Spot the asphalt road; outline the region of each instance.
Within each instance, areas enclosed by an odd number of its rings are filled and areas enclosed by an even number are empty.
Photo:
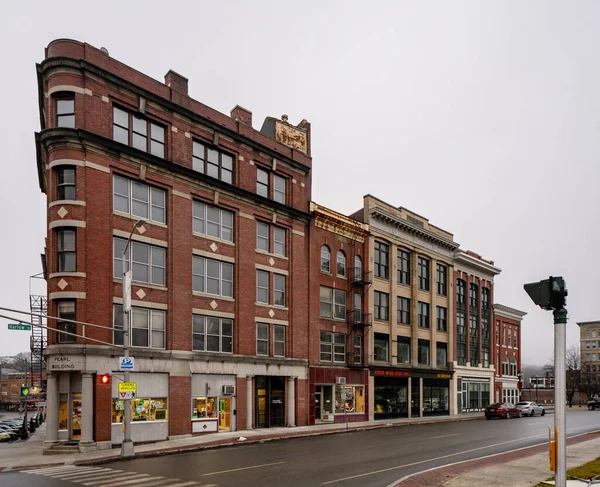
[[[132,487],[137,487],[135,474],[145,474],[148,481],[139,485],[149,486],[156,476],[161,486],[171,482],[178,486],[206,485],[234,487],[241,486],[298,487],[327,485],[337,487],[384,487],[405,475],[437,466],[511,450],[544,442],[548,436],[548,426],[553,424],[553,415],[542,417],[407,426],[307,438],[300,438],[255,445],[247,445],[114,463],[104,466],[107,470],[96,472],[111,478],[110,482],[131,480]],[[53,479],[43,474],[11,473],[0,474],[1,484],[13,486],[64,486],[76,481],[81,485],[103,485],[101,476],[95,483],[86,483],[85,472],[57,471]],[[574,411],[567,414],[568,436],[600,430],[600,412]]]

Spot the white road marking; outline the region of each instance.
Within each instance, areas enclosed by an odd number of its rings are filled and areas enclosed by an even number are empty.
[[[184,487],[196,485],[200,487],[204,487],[205,486],[201,486],[198,482],[194,481],[190,481],[186,482],[169,485],[166,487]]]
[[[461,435],[463,433],[456,433],[454,434],[443,435],[441,436],[432,437],[429,439],[438,439],[450,437]]]
[[[79,469],[65,473],[64,472],[58,473],[51,473],[43,476],[62,480],[69,480],[81,477],[93,475],[97,475],[101,473],[105,473],[111,469],[104,468],[96,468],[89,469]]]
[[[246,467],[244,467],[232,469],[222,471],[207,473],[203,474],[203,476],[217,475],[220,474],[251,469],[263,467],[277,465],[285,463],[283,462],[273,462],[275,463],[264,464]]]
[[[119,480],[111,479],[100,485],[104,487],[115,486],[128,485],[135,484],[140,482],[140,480],[145,481],[151,475],[147,474],[140,474],[132,472],[127,472],[123,474],[123,478]]]
[[[81,483],[87,486],[94,485],[98,485],[104,482],[106,482],[122,476],[123,476],[123,472],[119,470],[111,470],[113,471],[99,473],[96,477],[92,478],[79,479],[72,482],[77,483]]]
[[[77,467],[70,465],[66,466],[52,467],[27,470],[20,471],[22,472],[20,473],[36,474],[40,474],[47,473],[54,471],[67,470],[72,470],[77,468]]]

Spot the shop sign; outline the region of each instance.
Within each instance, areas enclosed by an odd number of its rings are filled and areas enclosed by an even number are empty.
[[[437,376],[437,378],[442,379],[450,379],[452,378],[451,374],[442,373],[438,373]]]
[[[75,357],[60,355],[58,356],[51,356],[49,362],[49,371],[80,371],[84,369],[83,357]]]
[[[410,377],[410,373],[408,371],[392,370],[388,370],[376,369],[372,371],[373,376],[394,377]]]

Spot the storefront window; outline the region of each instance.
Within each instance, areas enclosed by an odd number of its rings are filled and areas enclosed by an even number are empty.
[[[68,405],[67,401],[60,401],[59,408],[59,430],[67,430],[68,428]]]
[[[218,418],[218,408],[217,397],[198,397],[193,399],[192,419],[205,418]]]
[[[375,401],[375,419],[402,417],[408,417],[408,379],[404,378],[378,378],[375,379],[375,387],[374,391]],[[412,384],[419,383],[416,380]]]
[[[425,415],[438,415],[449,414],[449,380],[433,379],[423,379],[423,409]]]
[[[354,413],[364,413],[364,403],[363,386],[336,386],[335,391],[335,413],[342,414],[345,412],[349,414]]]
[[[159,421],[168,420],[167,398],[137,398],[130,401],[131,407],[131,418],[132,422]],[[112,423],[119,423],[123,422],[124,416],[124,400],[113,399],[112,406]]]

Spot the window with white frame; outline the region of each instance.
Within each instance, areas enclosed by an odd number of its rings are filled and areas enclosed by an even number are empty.
[[[516,357],[513,356],[511,359],[510,366],[510,375],[513,376],[517,376],[517,361]]]
[[[256,354],[262,356],[269,356],[269,323],[256,323]]]
[[[196,292],[217,296],[233,298],[233,264],[226,262],[211,259],[195,255],[193,256],[192,277],[192,289]]]
[[[142,151],[150,153],[161,158],[165,158],[165,127],[151,121],[139,115],[131,113],[115,106],[113,109],[113,140],[133,147]]]
[[[336,274],[341,277],[346,277],[346,258],[345,254],[342,250],[338,250],[337,252],[336,261]]]
[[[153,222],[162,223],[166,223],[166,193],[164,190],[157,188],[113,174],[113,210]]]
[[[166,248],[135,241],[131,241],[127,251],[127,258],[126,267],[132,269],[132,281],[151,284],[162,286],[166,286]],[[113,277],[117,279],[122,279],[122,253],[123,249],[126,244],[126,239],[118,237],[113,237]]]
[[[277,202],[284,204],[286,203],[286,179],[276,174],[274,176],[274,190],[273,199]]]
[[[233,242],[233,224],[234,216],[233,212],[226,210],[195,200],[193,203],[193,233],[208,236],[229,242]]]
[[[320,317],[344,320],[346,319],[346,290],[335,289],[325,286],[320,286]]]
[[[504,376],[508,376],[509,374],[509,361],[508,356],[505,355],[503,359],[502,366],[502,375]]]
[[[233,353],[233,320],[226,318],[212,317],[214,316],[193,315],[193,351],[201,351],[223,353]]]
[[[273,355],[276,357],[286,357],[286,327],[283,325],[273,325]]]
[[[200,142],[193,140],[193,150],[192,161],[194,170],[227,183],[233,184],[233,156]]]
[[[362,264],[362,260],[360,256],[356,255],[354,258],[354,279],[357,280],[361,280],[362,278],[363,273]]]
[[[57,200],[76,200],[76,169],[72,166],[60,166],[56,168],[57,184]]]
[[[271,225],[265,222],[257,221],[257,249],[265,252],[269,252],[277,255],[284,256],[286,255],[286,230],[282,227]]]
[[[131,326],[130,342],[129,346],[135,347],[164,349],[166,346],[166,311],[136,307],[132,307],[130,312]],[[114,342],[117,345],[124,345],[124,333],[123,310],[122,305],[114,305],[113,310],[113,320]]]
[[[328,246],[324,244],[321,248],[321,253],[320,266],[321,272],[330,273],[331,271],[331,252]]]
[[[262,303],[269,304],[269,272],[261,270],[257,270],[256,274],[257,282],[257,296],[256,298],[258,303]]]
[[[274,289],[273,304],[277,306],[286,306],[286,276],[281,274],[274,273],[274,283],[273,287]]]
[[[346,335],[343,333],[337,333],[326,331],[320,331],[320,361],[322,362],[345,363],[346,359]]]

